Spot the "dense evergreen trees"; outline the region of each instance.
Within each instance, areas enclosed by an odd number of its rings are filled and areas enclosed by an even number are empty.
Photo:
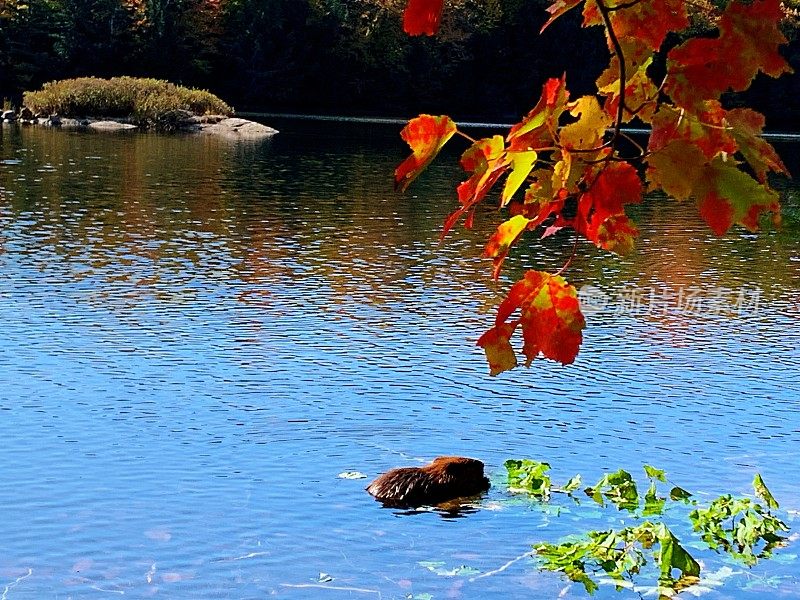
[[[241,109],[305,112],[408,115],[423,111],[499,120],[515,119],[529,108],[544,79],[570,71],[570,87],[577,95],[588,89],[607,58],[600,31],[578,31],[577,14],[559,22],[540,37],[538,33],[545,16],[546,0],[451,0],[441,34],[435,38],[408,38],[400,28],[403,0],[0,0],[0,96],[18,102],[23,90],[36,88],[46,81],[68,77],[130,75],[164,78],[176,83],[207,88]],[[798,78],[760,86],[764,99],[748,98],[749,103],[768,111],[772,127],[800,121],[794,101]],[[793,45],[790,60],[798,68],[800,61]]]

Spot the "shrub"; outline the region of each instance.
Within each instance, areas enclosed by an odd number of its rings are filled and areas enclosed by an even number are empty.
[[[177,110],[186,110],[196,115],[213,114],[232,115],[234,109],[208,91],[186,88],[165,81],[145,78],[119,77],[104,79],[92,77],[85,77],[51,82],[44,85],[41,90],[24,92],[24,105],[35,111],[64,116],[131,117],[140,124],[154,125],[164,113]]]

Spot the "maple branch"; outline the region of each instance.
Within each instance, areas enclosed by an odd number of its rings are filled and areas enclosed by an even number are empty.
[[[624,116],[625,104],[625,95],[626,71],[624,53],[620,42],[613,28],[610,18],[610,10],[603,0],[595,0],[604,21],[609,39],[617,56],[619,65],[620,84],[619,93],[619,101],[612,139],[612,144],[619,136],[621,125]]]
[[[608,7],[607,9],[610,13],[615,11],[633,7],[642,2],[642,0],[633,0],[626,3],[619,4],[612,7]]]

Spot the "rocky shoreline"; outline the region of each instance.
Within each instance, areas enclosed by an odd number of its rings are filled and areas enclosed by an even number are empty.
[[[275,129],[254,121],[222,115],[193,115],[190,111],[180,110],[168,111],[155,119],[144,122],[136,120],[132,117],[87,117],[75,118],[34,112],[24,106],[20,111],[7,110],[0,112],[0,123],[62,128],[114,132],[131,130],[206,134],[215,135],[231,139],[259,139],[269,137],[279,132]]]

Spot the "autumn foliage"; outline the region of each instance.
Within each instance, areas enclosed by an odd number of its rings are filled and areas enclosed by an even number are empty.
[[[724,235],[734,224],[756,231],[764,214],[779,220],[778,194],[768,186],[768,172],[788,173],[776,151],[761,136],[765,117],[748,108],[726,109],[720,99],[724,92],[745,90],[759,71],[775,78],[791,71],[778,49],[786,41],[778,27],[782,14],[779,0],[732,1],[714,18],[719,27],[716,37],[690,38],[666,51],[665,68],[652,68],[669,33],[683,33],[689,25],[686,0],[555,0],[548,10],[550,17],[543,29],[566,12],[583,6],[583,26],[604,26],[611,62],[597,80],[597,94],[571,100],[565,76],[545,81],[538,104],[506,134],[473,141],[447,116],[422,115],[410,121],[401,134],[414,153],[395,170],[396,185],[404,191],[456,133],[471,141],[460,161],[468,176],[457,188],[459,205],[444,222],[444,235],[461,219],[470,228],[475,210],[497,185],[500,208],[507,209],[510,217],[498,226],[486,245],[484,255],[492,260],[495,280],[511,247],[525,234],[547,237],[564,230],[585,239],[608,251],[622,255],[632,250],[639,231],[626,214],[626,205],[641,203],[645,191],[661,190],[679,201],[694,200],[702,217],[716,235]],[[518,361],[510,337],[520,328],[526,366],[539,355],[568,365],[576,359],[585,325],[576,291],[561,275],[570,261],[556,274],[532,270],[512,286],[498,310],[494,325],[479,338],[493,375],[515,367]],[[403,26],[410,35],[434,34],[441,19],[443,0],[409,0]],[[634,120],[651,129],[646,147],[627,137],[621,126]]]

